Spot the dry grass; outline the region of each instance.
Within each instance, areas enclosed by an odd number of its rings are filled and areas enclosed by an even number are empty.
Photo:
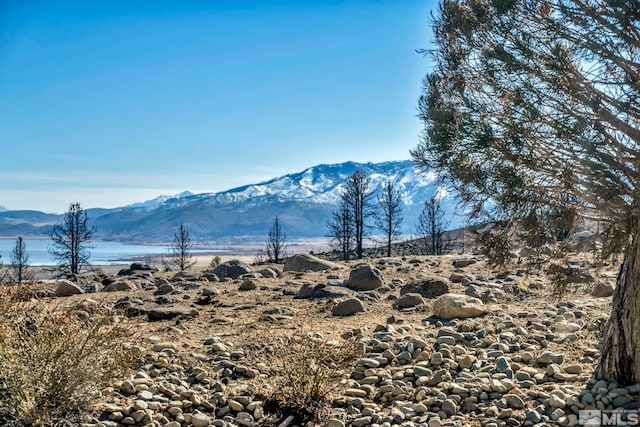
[[[131,366],[137,355],[134,347],[127,344],[134,334],[132,328],[124,323],[116,323],[108,313],[97,313],[79,316],[74,313],[41,301],[29,301],[25,288],[11,287],[1,287],[0,292],[0,422],[7,424],[12,420],[23,425],[55,425],[62,420],[72,418],[81,411],[86,410],[102,389],[111,379],[121,377]]]
[[[321,422],[328,416],[334,392],[340,387],[340,382],[348,368],[357,361],[355,341],[332,342],[307,336],[303,337],[289,337],[277,338],[264,348],[262,357],[268,357],[269,363],[267,377],[263,386],[266,414],[275,425],[291,417],[291,425],[311,425]]]

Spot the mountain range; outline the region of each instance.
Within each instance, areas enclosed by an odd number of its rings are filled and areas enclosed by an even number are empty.
[[[414,232],[416,221],[425,201],[440,190],[434,173],[418,172],[410,160],[379,163],[362,163],[348,162],[339,164],[314,166],[297,173],[282,176],[263,182],[214,193],[194,194],[188,191],[172,196],[160,196],[147,201],[112,209],[93,208],[87,210],[91,223],[97,227],[96,239],[133,243],[170,242],[177,227],[183,223],[196,243],[231,243],[263,241],[277,214],[288,239],[323,237],[327,234],[326,223],[339,204],[341,192],[348,178],[358,169],[369,177],[372,191],[378,196],[386,181],[390,179],[401,193],[404,220],[403,231],[407,235]],[[31,211],[0,211],[0,236],[13,237],[20,235],[26,237],[47,236],[53,224],[61,222],[62,215]],[[451,221],[451,228],[461,225],[463,218],[455,215],[456,201],[452,195],[445,192],[441,202]],[[371,202],[377,203],[375,195]]]

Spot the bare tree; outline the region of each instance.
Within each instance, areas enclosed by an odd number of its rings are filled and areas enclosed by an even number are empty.
[[[436,193],[428,200],[426,200],[423,208],[418,218],[416,225],[416,231],[423,241],[425,253],[432,255],[441,255],[445,249],[445,243],[443,239],[444,233],[451,222],[446,217],[446,212],[442,209],[440,199]]]
[[[23,281],[32,279],[33,275],[30,269],[29,255],[26,250],[26,244],[22,237],[18,237],[11,255],[11,264],[9,264],[11,280],[16,283],[21,284]]]
[[[343,198],[351,212],[353,224],[357,259],[363,258],[363,244],[366,230],[368,226],[366,222],[368,218],[373,214],[371,200],[373,193],[370,188],[370,180],[363,171],[357,170],[348,180],[343,194]]]
[[[332,244],[341,255],[342,260],[348,260],[353,249],[355,233],[352,217],[352,213],[343,197],[337,210],[333,212],[331,218],[327,224],[328,232],[327,236],[331,239]]]
[[[401,198],[400,191],[396,189],[394,183],[389,179],[384,185],[382,193],[377,197],[379,210],[374,215],[375,222],[378,229],[382,231],[385,237],[386,253],[387,258],[391,256],[391,247],[394,239],[400,236],[403,217],[401,205]]]
[[[180,224],[178,231],[174,235],[173,242],[169,250],[168,258],[166,261],[166,265],[171,268],[172,267],[178,268],[181,272],[188,269],[195,265],[196,261],[192,261],[192,249],[193,245],[190,234],[183,224]]]
[[[328,231],[326,236],[330,238],[332,247],[341,254],[341,259],[348,260],[352,249],[353,233],[352,223],[350,217],[350,213],[346,205],[342,199],[339,208],[331,214],[331,218],[327,223],[327,227]]]
[[[577,205],[569,204],[586,221],[603,224],[603,244],[625,251],[617,279],[610,317],[604,329],[599,365],[595,373],[597,379],[613,379],[624,385],[640,382],[640,244],[640,84],[640,24],[637,1],[559,0],[492,2],[442,0],[438,12],[433,19],[436,47],[429,50],[435,70],[425,78],[425,92],[419,101],[420,115],[425,124],[424,138],[411,155],[423,168],[436,172],[473,207],[473,212],[490,220],[517,221],[540,209],[562,207],[567,194],[581,202]]]
[[[268,233],[266,248],[266,251],[269,262],[280,263],[287,255],[286,234],[282,230],[278,216],[276,216],[273,224]]]
[[[96,231],[96,227],[88,225],[88,216],[85,210],[83,210],[79,203],[72,203],[67,211],[64,215],[62,224],[55,224],[52,229],[50,236],[53,245],[49,248],[49,252],[57,262],[62,274],[71,276],[79,274],[83,266],[87,265],[90,258],[90,247],[88,243]]]

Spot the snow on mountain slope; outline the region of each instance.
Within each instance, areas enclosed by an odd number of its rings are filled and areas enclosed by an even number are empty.
[[[199,194],[195,197],[213,204],[239,203],[257,199],[270,202],[279,201],[304,201],[325,204],[338,205],[341,192],[348,178],[357,170],[363,171],[371,180],[371,188],[377,194],[382,188],[384,183],[390,179],[401,192],[403,201],[409,207],[421,199],[425,190],[430,191],[435,191],[435,175],[419,173],[414,167],[412,162],[408,161],[395,161],[376,164],[369,163],[363,164],[351,162],[329,165],[321,165],[309,168],[299,173],[291,174],[260,183],[236,188],[224,192]]]
[[[214,193],[193,194],[186,192],[173,196],[160,196],[154,199],[115,209],[88,209],[91,220],[98,230],[96,237],[104,240],[158,242],[171,241],[175,230],[180,224],[184,224],[196,240],[203,242],[242,238],[262,240],[277,214],[288,236],[298,238],[326,236],[326,223],[339,205],[341,192],[350,176],[357,170],[363,171],[369,178],[374,195],[370,201],[375,206],[385,183],[390,179],[400,192],[402,200],[403,222],[402,233],[414,234],[416,221],[426,201],[441,190],[434,174],[417,171],[410,160],[362,164],[351,162],[311,167],[300,172],[286,175],[263,182]],[[48,230],[44,225],[55,223],[54,219],[49,219],[46,224],[26,212],[11,211],[0,213],[0,235],[11,236],[24,231],[28,225],[30,235],[47,234]],[[457,205],[454,195],[443,191],[442,206],[451,222],[450,229],[463,225],[463,217],[455,215]],[[371,233],[376,234],[376,230],[372,228]]]
[[[175,195],[161,195],[153,199],[147,200],[143,202],[138,202],[123,207],[127,208],[153,207],[154,207],[162,204],[171,199],[178,199],[187,197],[195,195],[189,191],[184,191],[180,193]]]
[[[337,208],[342,190],[350,176],[357,170],[363,171],[370,178],[370,188],[374,194],[370,202],[375,205],[385,183],[390,179],[400,192],[404,217],[403,232],[409,234],[414,232],[417,219],[426,201],[441,190],[435,174],[419,172],[411,161],[405,160],[373,164],[349,162],[338,164],[313,166],[298,173],[285,175],[264,182],[240,187],[217,193],[203,193],[187,197],[170,199],[152,209],[159,214],[163,212],[204,212],[212,209],[235,212],[237,221],[245,221],[245,225],[271,221],[274,215],[287,215],[293,222],[303,214],[314,218],[305,226],[300,225],[299,233],[313,232],[313,235],[324,235],[329,213]],[[456,227],[461,225],[463,218],[455,215],[457,203],[453,195],[443,192],[442,207],[451,219],[450,227]]]

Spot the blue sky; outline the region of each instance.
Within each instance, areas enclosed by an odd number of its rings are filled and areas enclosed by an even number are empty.
[[[182,191],[215,192],[301,170],[320,163],[375,162],[410,158],[408,151],[417,144],[420,127],[416,112],[422,79],[431,64],[415,50],[429,46],[430,34],[428,16],[435,2],[412,0],[392,1],[142,1],[55,1],[1,0],[0,9],[0,204],[12,209],[35,209],[60,213],[76,200],[86,207],[114,207]]]

